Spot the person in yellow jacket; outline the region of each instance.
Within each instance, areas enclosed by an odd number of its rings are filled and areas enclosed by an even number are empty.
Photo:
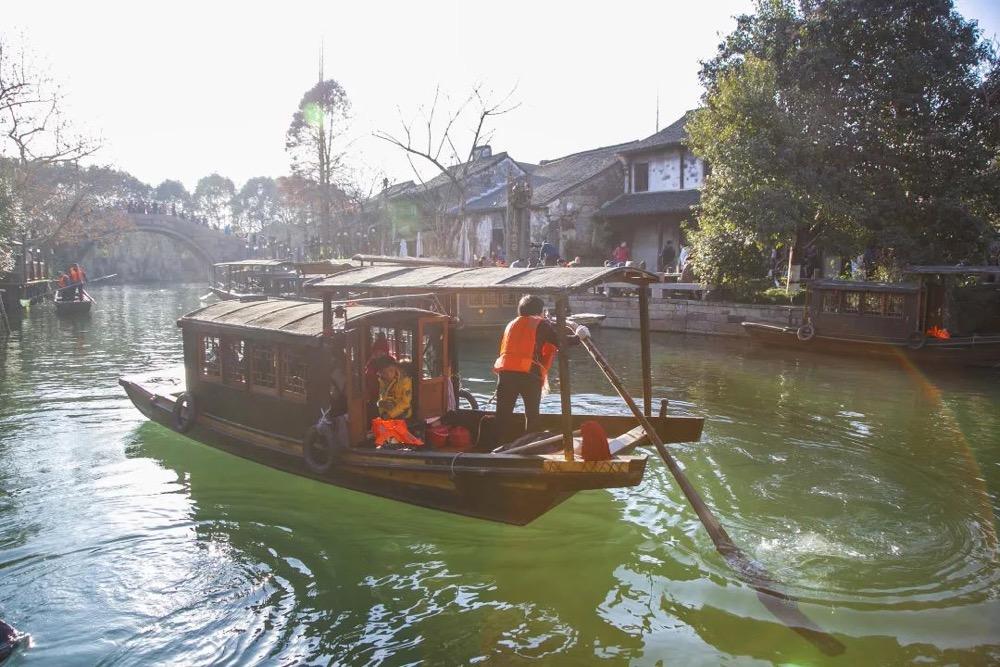
[[[412,380],[402,369],[398,363],[390,357],[380,357],[374,362],[379,378],[379,398],[377,403],[380,419],[398,419],[407,420],[412,417]]]
[[[518,396],[523,399],[527,432],[534,432],[539,413],[542,390],[554,357],[559,348],[555,327],[542,315],[544,304],[539,297],[530,295],[522,298],[518,306],[518,317],[507,324],[501,341],[499,355],[492,370],[498,375],[496,421],[497,432],[501,443],[509,442],[520,435],[518,421],[512,413]],[[576,337],[567,336],[567,341],[576,342]]]

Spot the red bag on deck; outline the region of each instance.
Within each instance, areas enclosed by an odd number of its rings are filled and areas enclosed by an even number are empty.
[[[580,456],[585,461],[601,461],[608,460],[612,458],[609,447],[608,439],[605,430],[597,421],[591,420],[582,423],[580,427],[582,438]]]
[[[414,445],[422,445],[425,443],[409,432],[405,420],[397,420],[376,418],[372,420],[372,431],[375,438],[376,446],[380,447],[388,442],[393,441],[401,444]]]
[[[425,432],[425,436],[428,443],[435,448],[444,448],[447,444],[450,429],[441,423],[437,423],[432,426],[428,426]]]
[[[472,447],[472,440],[470,430],[462,426],[453,426],[450,430],[447,442],[449,448],[454,450],[465,451]]]

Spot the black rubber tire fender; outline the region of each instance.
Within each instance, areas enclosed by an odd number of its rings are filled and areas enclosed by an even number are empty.
[[[183,392],[177,396],[174,404],[173,413],[173,422],[175,430],[181,433],[187,433],[193,426],[197,420],[198,413],[197,406],[194,395],[189,392]]]
[[[926,335],[918,331],[914,331],[907,336],[907,347],[912,350],[918,350],[924,347],[927,341]]]
[[[333,443],[326,439],[316,426],[312,426],[307,431],[303,440],[303,457],[309,469],[313,472],[319,474],[323,474],[329,471],[332,467],[336,457]],[[317,448],[325,452],[325,459],[322,460],[317,457]]]
[[[464,398],[469,405],[471,410],[478,410],[479,408],[478,402],[472,392],[467,389],[462,388],[458,390],[457,398],[459,402]]]
[[[812,340],[815,335],[815,328],[811,322],[806,322],[799,327],[796,331],[796,336],[800,341],[805,342]]]

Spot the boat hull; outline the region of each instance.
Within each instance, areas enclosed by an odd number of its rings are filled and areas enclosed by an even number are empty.
[[[1000,367],[1000,336],[955,339],[945,340],[928,339],[923,346],[915,349],[903,343],[858,339],[825,337],[818,333],[810,340],[804,342],[798,338],[795,328],[749,322],[743,322],[744,330],[756,341],[789,349],[847,356],[878,356],[888,358],[905,358],[918,364],[953,366]]]
[[[372,448],[352,448],[344,452],[329,471],[321,474],[310,468],[303,459],[301,443],[273,434],[261,432],[211,415],[199,414],[186,436],[199,442],[268,466],[337,486],[439,510],[517,525],[526,524],[558,505],[580,490],[633,486],[641,481],[647,460],[645,456],[628,456],[623,454],[644,441],[644,435],[635,429],[614,439],[611,450],[619,452],[611,462],[564,461],[562,455],[503,455],[467,452],[377,450]],[[119,382],[137,408],[152,421],[173,429],[175,397],[182,387],[168,390],[130,378],[122,378]],[[685,428],[700,435],[700,420],[694,419]]]
[[[88,314],[92,309],[92,301],[86,298],[81,301],[65,301],[55,300],[55,306],[57,315],[64,316],[74,316]]]

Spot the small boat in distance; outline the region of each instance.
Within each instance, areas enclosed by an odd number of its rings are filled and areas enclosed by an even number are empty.
[[[136,407],[149,418],[212,447],[308,478],[425,507],[518,525],[529,523],[581,490],[635,486],[642,480],[648,456],[631,453],[649,438],[637,418],[618,414],[574,414],[567,359],[560,359],[561,413],[540,415],[537,432],[525,435],[523,425],[509,442],[493,426],[494,412],[456,404],[461,392],[456,318],[441,303],[453,304],[457,294],[482,291],[555,296],[558,327],[564,323],[569,294],[606,282],[629,282],[645,288],[656,276],[634,269],[597,267],[531,269],[412,267],[357,268],[310,284],[308,289],[322,300],[272,299],[254,301],[224,300],[189,313],[177,321],[183,332],[184,372],[127,377],[118,380]],[[371,378],[364,370],[380,340],[404,367],[413,384],[413,430],[432,429],[439,418],[467,434],[456,442],[403,448],[375,447],[372,431]],[[641,335],[644,412],[660,440],[669,443],[699,441],[704,421],[701,417],[666,414],[666,401],[653,416],[648,334]],[[392,291],[398,286],[436,292],[431,308],[398,305],[406,295],[361,299],[339,293],[354,294],[364,280],[364,287]],[[597,421],[608,435],[610,459],[584,460],[578,430],[584,421]],[[640,298],[640,314],[648,320],[648,298]]]
[[[213,265],[211,293],[223,300],[259,300],[267,298],[303,298],[303,285],[310,280],[321,278],[354,267],[348,262],[323,261],[307,262],[295,262],[291,260],[267,259],[248,259],[221,263]]]
[[[82,290],[82,295],[81,299],[68,298],[68,299],[63,298],[62,290],[56,290],[54,300],[57,315],[62,316],[72,316],[88,314],[92,307],[94,300],[86,290]],[[71,287],[70,289],[66,291],[72,291]]]
[[[752,338],[761,342],[797,349],[848,355],[882,355],[903,356],[916,363],[993,367],[1000,366],[1000,266],[913,266],[904,272],[911,281],[898,283],[836,280],[815,280],[806,284],[806,299],[799,328],[744,321],[742,325]]]

